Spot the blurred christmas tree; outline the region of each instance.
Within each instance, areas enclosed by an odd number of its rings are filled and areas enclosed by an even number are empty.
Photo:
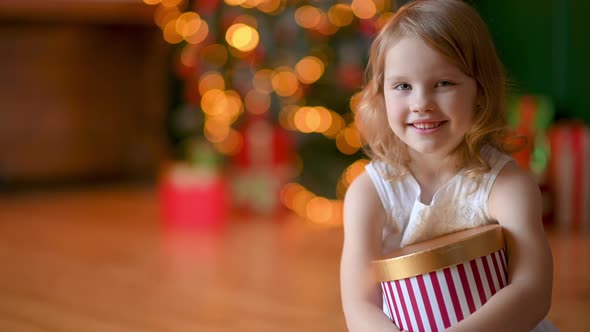
[[[178,157],[186,159],[185,143],[199,137],[208,140],[219,153],[229,157],[232,164],[253,166],[261,158],[271,164],[289,164],[295,166],[296,172],[285,175],[295,182],[282,187],[282,203],[301,215],[318,222],[339,219],[338,212],[331,214],[324,211],[340,211],[339,202],[352,178],[359,174],[366,162],[363,157],[359,135],[354,124],[354,111],[363,76],[370,40],[376,32],[392,14],[393,4],[387,0],[320,1],[254,0],[194,0],[144,0],[145,4],[158,5],[155,19],[166,41],[176,45],[175,71],[181,83],[173,90],[178,92],[170,119],[170,130],[173,142],[178,148]],[[270,176],[275,171],[262,167],[264,175]],[[295,141],[289,140],[283,131],[291,133]],[[266,157],[260,157],[261,151],[266,153]],[[256,144],[262,140],[269,144]]]

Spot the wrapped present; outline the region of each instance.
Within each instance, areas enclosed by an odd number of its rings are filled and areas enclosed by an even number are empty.
[[[222,171],[220,157],[214,150],[212,146],[203,140],[187,140],[184,145],[186,161],[181,161],[168,162],[162,169],[158,183],[158,196],[162,221],[168,226],[172,227],[181,226],[182,228],[193,227],[219,228],[226,223],[230,208],[230,194],[227,178]]]
[[[224,225],[228,216],[229,204],[229,193],[227,181],[222,175],[210,170],[196,169],[185,163],[174,163],[165,167],[158,184],[158,196],[162,221],[168,226],[173,227],[179,226],[185,228],[189,227],[210,228],[217,228]]]
[[[287,131],[273,123],[264,116],[260,117],[250,116],[240,128],[243,139],[243,145],[241,151],[232,159],[232,185],[234,205],[242,214],[274,215],[283,212],[283,207],[280,201],[280,191],[284,185],[290,181],[295,173],[294,156],[294,140]]]
[[[508,104],[507,120],[509,125],[513,128],[516,133],[526,138],[527,142],[523,149],[515,153],[513,156],[519,165],[524,169],[529,170],[540,178],[542,178],[547,167],[549,149],[546,136],[547,130],[551,124],[554,114],[554,106],[550,99],[544,96],[536,95],[525,95],[511,98]]]
[[[459,322],[480,308],[498,291],[507,285],[507,264],[503,234],[500,225],[487,225],[447,235],[398,249],[373,262],[383,291],[383,311],[401,331],[441,331]]]
[[[551,156],[549,166],[549,184],[554,197],[554,217],[556,225],[562,230],[583,230],[590,231],[590,128],[582,123],[560,123],[551,127],[549,131],[549,138],[551,149]]]

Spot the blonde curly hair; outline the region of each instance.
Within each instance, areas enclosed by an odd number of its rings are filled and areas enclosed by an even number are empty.
[[[384,97],[384,70],[386,54],[396,42],[405,37],[418,37],[446,57],[467,75],[476,80],[478,89],[477,106],[474,111],[474,120],[472,128],[467,132],[463,141],[455,151],[458,155],[461,166],[465,167],[468,174],[479,174],[490,169],[479,152],[486,144],[505,152],[514,152],[516,144],[509,138],[505,115],[506,76],[501,62],[498,57],[490,34],[484,22],[475,9],[460,0],[416,0],[400,8],[379,32],[372,43],[370,50],[365,82],[356,114],[356,121],[365,142],[365,152],[374,160],[383,161],[398,167],[393,167],[397,175],[402,175],[407,169],[410,160],[406,146],[392,131],[388,123]]]

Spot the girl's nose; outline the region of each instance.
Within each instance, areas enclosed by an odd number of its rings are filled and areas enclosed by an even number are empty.
[[[434,104],[431,96],[428,92],[421,90],[417,89],[413,91],[413,95],[411,101],[410,108],[412,112],[426,112],[434,110]]]

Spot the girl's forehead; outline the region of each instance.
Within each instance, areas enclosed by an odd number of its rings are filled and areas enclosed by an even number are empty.
[[[391,44],[385,51],[384,58],[385,72],[392,72],[398,75],[406,75],[419,73],[428,74],[434,74],[442,72],[457,73],[462,73],[461,69],[446,56],[426,43],[425,41],[418,37],[402,37]]]

